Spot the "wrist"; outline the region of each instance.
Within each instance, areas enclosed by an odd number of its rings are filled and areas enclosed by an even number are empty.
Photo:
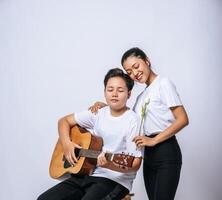
[[[64,147],[68,146],[71,142],[71,141],[67,139],[68,140],[61,140],[61,143],[63,147]]]
[[[159,142],[160,144],[160,138],[158,136],[157,134],[157,136],[153,138],[153,140],[154,146],[158,144]]]

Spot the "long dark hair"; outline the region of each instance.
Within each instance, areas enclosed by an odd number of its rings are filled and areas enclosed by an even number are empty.
[[[146,62],[147,61],[148,61],[150,65],[151,65],[151,64],[147,56],[144,51],[137,47],[134,47],[126,51],[123,55],[121,59],[121,61],[122,67],[124,62],[128,57],[133,56],[140,58]]]

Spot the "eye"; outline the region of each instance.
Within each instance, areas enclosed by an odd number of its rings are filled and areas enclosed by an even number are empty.
[[[119,87],[118,90],[118,92],[125,92],[125,88],[121,87]]]
[[[131,71],[127,71],[127,73],[129,76],[133,73]]]
[[[113,90],[113,88],[109,87],[110,88],[106,88],[107,93],[108,92],[112,92]]]
[[[134,65],[134,69],[138,69],[139,68],[139,64],[135,64],[137,65]]]

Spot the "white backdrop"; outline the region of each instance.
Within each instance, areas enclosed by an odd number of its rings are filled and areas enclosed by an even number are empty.
[[[189,115],[190,125],[178,134],[178,138],[183,154],[183,164],[180,182],[176,196],[177,200],[222,200],[221,175],[222,164],[220,150],[222,125],[221,120],[221,69],[222,1],[218,0],[139,0],[135,1],[123,0],[96,0],[92,1],[80,0],[0,0],[0,90],[1,96],[0,103],[0,158],[0,199],[25,200],[36,199],[38,195],[58,182],[48,176],[48,167],[53,149],[57,138],[57,120],[64,115],[87,108],[96,100],[103,100],[103,77],[109,68],[120,66],[121,55],[129,48],[137,46],[145,50],[150,57],[154,70],[159,74],[166,75],[174,81]],[[147,199],[143,183],[141,168],[135,181],[133,191],[135,195],[132,200],[143,200]],[[132,105],[137,93],[141,90],[141,86],[136,86],[129,104]]]

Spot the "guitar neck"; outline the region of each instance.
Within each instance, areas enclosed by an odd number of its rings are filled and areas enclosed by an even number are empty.
[[[90,158],[92,158],[96,159],[99,155],[101,152],[101,151],[92,150],[86,149],[80,149],[79,154],[79,156]],[[112,161],[113,155],[112,153],[105,153],[105,156],[108,161]]]

